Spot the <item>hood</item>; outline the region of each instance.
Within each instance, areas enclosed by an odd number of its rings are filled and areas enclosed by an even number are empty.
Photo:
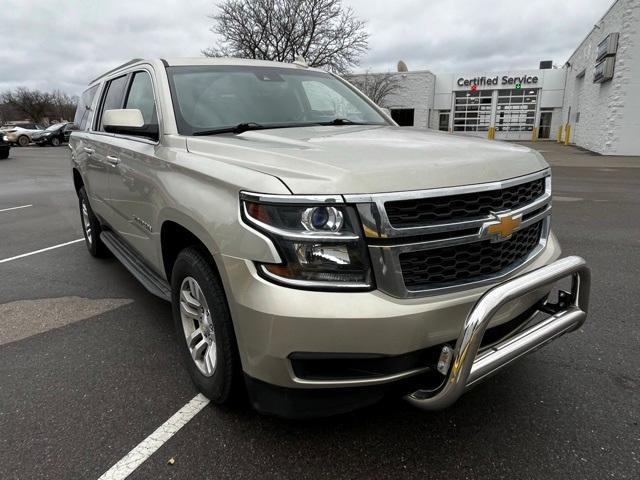
[[[237,135],[229,134],[187,138],[188,151],[278,177],[294,194],[330,194],[375,193],[448,187],[503,180],[538,171],[548,166],[540,154],[533,150],[518,145],[420,129],[385,126],[318,126],[250,131]]]

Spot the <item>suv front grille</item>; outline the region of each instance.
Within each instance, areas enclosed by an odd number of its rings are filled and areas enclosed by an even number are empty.
[[[473,282],[484,278],[493,276],[504,270],[515,268],[519,262],[524,261],[540,242],[543,220],[514,233],[510,239],[497,243],[491,243],[489,240],[433,249],[402,253],[399,256],[400,263],[405,285],[408,290],[419,290],[443,287],[454,284]]]
[[[405,228],[443,222],[454,222],[482,217],[494,212],[517,209],[533,201],[542,195],[545,190],[545,177],[536,180],[497,190],[469,193],[447,196],[385,202],[385,208],[390,224],[396,228]]]

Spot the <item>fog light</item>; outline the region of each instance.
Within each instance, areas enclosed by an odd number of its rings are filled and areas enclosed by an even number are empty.
[[[453,349],[445,344],[442,348],[439,359],[437,365],[437,370],[442,374],[447,376],[453,356]]]

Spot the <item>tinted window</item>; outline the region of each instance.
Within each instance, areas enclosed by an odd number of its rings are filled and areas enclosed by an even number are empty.
[[[145,125],[155,125],[158,123],[156,113],[153,91],[152,82],[148,73],[144,72],[137,72],[134,75],[125,105],[125,108],[132,109],[139,109],[142,113]]]
[[[98,89],[98,84],[86,90],[81,96],[79,100],[74,120],[74,123],[79,126],[79,130],[85,130],[89,119],[93,100]]]
[[[104,97],[100,118],[100,125],[99,130],[104,131],[102,123],[102,112],[113,109],[118,109],[122,108],[122,103],[127,77],[123,76],[112,80],[108,83],[106,95]]]

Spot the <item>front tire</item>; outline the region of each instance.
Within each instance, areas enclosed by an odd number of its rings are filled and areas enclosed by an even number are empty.
[[[185,365],[195,385],[204,394],[214,403],[220,404],[228,403],[240,389],[241,369],[234,330],[224,291],[220,280],[209,259],[196,248],[188,247],[178,255],[171,274],[172,308],[177,338]]]
[[[100,234],[102,229],[99,221],[91,209],[88,197],[84,186],[78,190],[80,216],[85,242],[87,249],[92,256],[97,257],[107,257],[111,254],[100,238]]]
[[[30,141],[29,137],[28,137],[25,135],[21,136],[17,139],[17,144],[21,147],[25,147],[29,145]]]

